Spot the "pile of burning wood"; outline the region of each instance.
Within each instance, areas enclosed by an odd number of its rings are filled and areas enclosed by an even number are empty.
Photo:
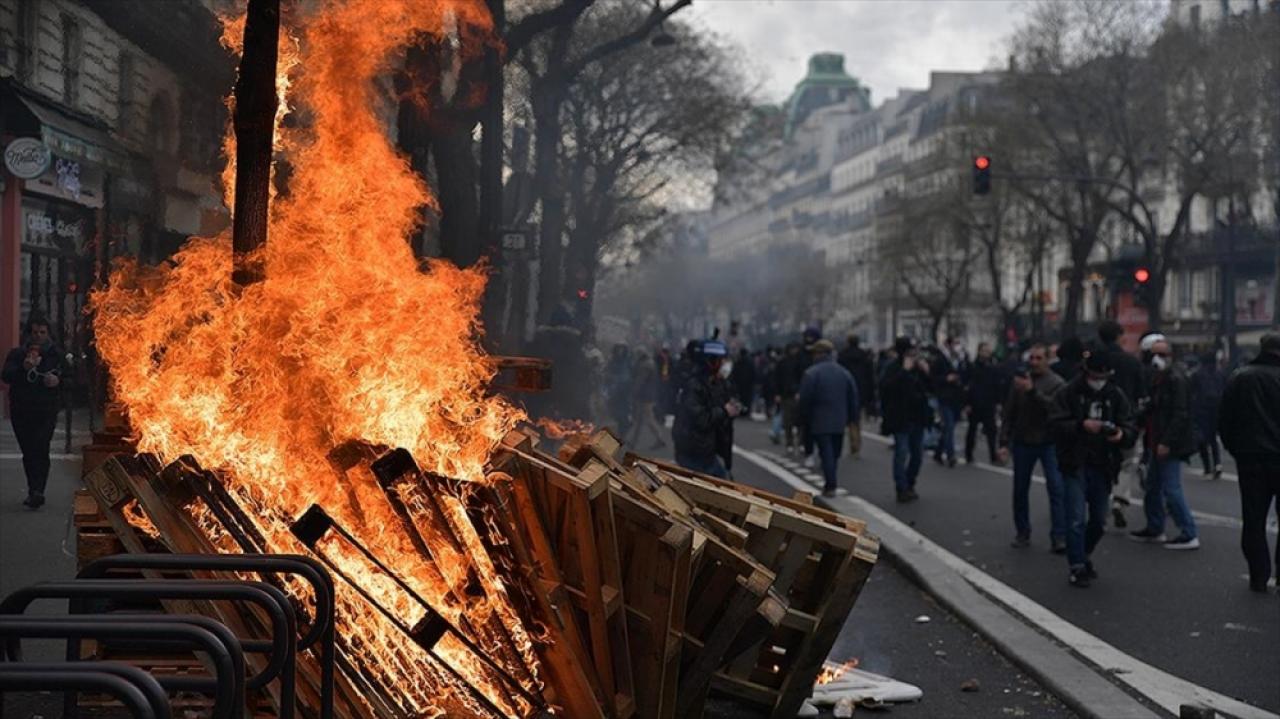
[[[451,716],[700,717],[709,692],[720,691],[756,705],[771,717],[792,717],[812,692],[815,680],[877,557],[878,544],[861,522],[812,506],[807,495],[786,498],[626,453],[609,431],[568,437],[555,455],[542,451],[532,431],[512,431],[493,453],[485,482],[462,482],[421,470],[406,450],[348,443],[330,454],[336,469],[351,478],[358,503],[386,502],[392,519],[374,539],[349,533],[331,509],[315,504],[290,526],[297,545],[281,548],[279,539],[265,536],[253,509],[224,487],[220,477],[185,457],[163,467],[153,456],[110,452],[110,445],[88,448],[86,483],[97,507],[84,498],[76,513],[82,564],[112,551],[194,553],[296,551],[324,561],[338,581],[339,616],[335,714],[345,717]],[[297,694],[301,716],[315,715],[323,658],[303,651],[297,658]],[[204,612],[249,632],[263,620],[253,612],[183,602],[167,611]],[[387,554],[405,547],[419,554],[428,577],[399,576]],[[279,582],[297,606],[303,630],[313,603],[306,586]],[[437,681],[429,707],[411,700],[423,681]],[[418,588],[433,581],[448,589],[428,600]],[[426,680],[417,677],[414,661],[433,665]],[[397,649],[382,655],[372,648],[381,640]],[[269,692],[259,699],[268,706],[279,697]]]

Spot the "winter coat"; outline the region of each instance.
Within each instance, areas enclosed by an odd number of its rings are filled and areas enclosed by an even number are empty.
[[[1169,447],[1171,457],[1181,460],[1193,454],[1196,448],[1193,436],[1190,405],[1189,383],[1181,370],[1175,367],[1164,373],[1155,376],[1150,389],[1150,400],[1143,414],[1145,437],[1145,446],[1153,450],[1158,444]]]
[[[870,409],[875,406],[876,396],[875,368],[872,353],[859,347],[848,346],[839,353],[838,363],[851,374],[857,386],[860,407]]]
[[[900,359],[894,361],[886,367],[880,386],[882,433],[889,434],[924,428],[931,424],[933,412],[929,404],[930,378],[918,366],[910,370],[904,369]]]
[[[9,402],[11,414],[56,413],[60,410],[63,385],[51,388],[45,386],[42,374],[56,373],[62,381],[66,382],[66,369],[63,353],[57,346],[52,344],[41,351],[40,361],[33,371],[28,371],[23,364],[27,355],[26,345],[12,349],[6,357],[0,377],[9,387]]]
[[[939,352],[931,359],[932,383],[939,403],[958,411],[964,406],[966,398],[965,379],[967,372],[967,367],[963,360],[953,359],[944,353]],[[948,375],[954,375],[954,379],[948,380]]]
[[[672,436],[676,452],[700,459],[709,459],[724,452],[727,437],[730,448],[732,443],[732,420],[724,408],[731,398],[729,387],[719,376],[708,376],[704,374],[691,376],[678,394]]]
[[[1202,364],[1189,378],[1191,397],[1191,411],[1196,443],[1210,441],[1217,433],[1218,414],[1227,379],[1224,373],[1212,363]]]
[[[1001,401],[1005,380],[999,366],[992,359],[984,360],[978,359],[972,364],[969,374],[969,382],[967,394],[967,402],[977,413],[984,413],[997,407]]]
[[[1131,354],[1123,350],[1119,345],[1113,343],[1102,347],[1109,353],[1111,366],[1114,371],[1110,381],[1119,388],[1134,407],[1139,406],[1141,400],[1147,396],[1147,379],[1141,362]]]
[[[831,358],[815,362],[802,377],[798,403],[799,415],[810,433],[817,434],[839,434],[844,432],[846,427],[857,419],[859,410],[858,391],[853,375]]]
[[[1088,385],[1086,376],[1080,375],[1057,391],[1050,406],[1049,425],[1056,448],[1059,464],[1064,472],[1075,472],[1083,468],[1098,469],[1113,477],[1120,467],[1123,457],[1123,450],[1133,446],[1138,436],[1130,402],[1115,383],[1108,381],[1101,390],[1095,391]],[[1124,434],[1120,442],[1110,442],[1106,438],[1109,433],[1088,433],[1082,425],[1085,419],[1094,419],[1112,423]]]
[[[1010,387],[1004,406],[1000,432],[1000,444],[1005,447],[1011,442],[1032,445],[1045,444],[1054,441],[1048,421],[1054,395],[1065,383],[1062,378],[1051,371],[1046,371],[1042,376],[1032,376],[1033,387],[1025,392],[1020,392],[1014,387]]]
[[[1264,353],[1234,373],[1228,381],[1222,400],[1218,429],[1224,445],[1240,464],[1262,464],[1273,468],[1280,464],[1280,355]]]
[[[734,388],[735,392],[740,399],[749,399],[754,393],[754,388],[756,381],[756,370],[753,358],[739,356],[733,365],[729,379]]]
[[[778,361],[775,371],[774,385],[777,396],[781,396],[784,400],[793,397],[798,393],[803,372],[808,367],[808,359],[802,351],[797,354],[786,354]]]

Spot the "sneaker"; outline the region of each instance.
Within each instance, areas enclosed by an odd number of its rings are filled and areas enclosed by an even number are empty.
[[[1090,586],[1090,578],[1086,567],[1077,567],[1070,570],[1068,581],[1071,586],[1081,588],[1086,588]]]
[[[896,493],[896,501],[899,503],[907,503],[911,501],[910,492],[903,490],[897,490]]]
[[[1163,546],[1165,549],[1178,550],[1192,550],[1197,549],[1201,546],[1198,538],[1189,536],[1182,534],[1175,538],[1164,542]]]
[[[1162,532],[1155,530],[1146,528],[1130,532],[1128,536],[1131,540],[1142,543],[1164,543],[1166,540],[1166,535]]]
[[[907,490],[908,501],[915,501],[919,499],[919,496],[915,490],[912,488]]]
[[[1029,547],[1031,543],[1029,537],[1021,536],[1015,536],[1015,538],[1011,541],[1010,546],[1016,549],[1020,549]]]
[[[1119,506],[1112,506],[1112,513],[1113,523],[1116,528],[1123,529],[1127,527],[1127,520],[1123,511]]]
[[[29,493],[23,504],[31,509],[39,509],[45,502],[45,498],[43,494],[38,492],[29,492]]]
[[[822,491],[822,496],[827,497],[835,497],[837,493],[837,488],[824,488]]]
[[[1221,465],[1216,465],[1213,471],[1212,476],[1213,480],[1220,480],[1223,475],[1223,469]]]
[[[1058,538],[1053,538],[1051,541],[1051,552],[1054,554],[1064,554],[1066,551],[1066,544],[1064,539]]]
[[[1266,581],[1257,581],[1251,579],[1249,583],[1250,591],[1266,594],[1268,590]]]

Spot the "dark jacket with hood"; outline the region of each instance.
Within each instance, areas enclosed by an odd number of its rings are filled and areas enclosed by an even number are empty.
[[[1264,352],[1257,358],[1234,373],[1229,380],[1222,400],[1218,430],[1226,449],[1243,465],[1262,465],[1272,467],[1280,466],[1280,354]]]
[[[1129,400],[1114,382],[1110,381],[1096,392],[1088,384],[1086,375],[1080,374],[1059,390],[1054,397],[1049,418],[1049,425],[1055,442],[1059,464],[1064,472],[1076,472],[1083,468],[1100,470],[1113,477],[1120,467],[1123,456],[1122,450],[1133,446],[1138,435]],[[1109,433],[1088,433],[1082,424],[1087,418],[1113,423],[1124,435],[1118,443],[1106,440]]]
[[[888,434],[926,428],[932,421],[932,411],[928,402],[929,396],[930,378],[918,365],[910,370],[903,369],[902,360],[898,359],[886,367],[880,386],[882,425],[882,432]]]
[[[875,406],[875,396],[876,392],[874,359],[871,352],[858,346],[848,345],[839,354],[838,361],[852,376],[856,383],[860,406],[872,410]]]
[[[10,414],[37,413],[57,413],[61,406],[61,394],[64,385],[51,388],[44,386],[43,374],[56,373],[62,381],[66,380],[65,363],[62,351],[54,343],[47,343],[40,351],[40,361],[33,371],[28,371],[24,365],[28,344],[12,349],[6,357],[0,377],[9,387]]]
[[[701,367],[700,371],[693,373],[680,391],[677,401],[672,434],[675,450],[679,453],[702,459],[708,459],[717,455],[724,457],[726,448],[731,450],[733,422],[724,408],[731,398],[730,387],[718,376],[711,376],[705,367]]]
[[[1178,366],[1173,366],[1166,372],[1154,374],[1151,384],[1149,402],[1143,415],[1145,446],[1154,451],[1157,444],[1169,447],[1170,457],[1180,460],[1192,455],[1196,449],[1191,418],[1189,384],[1185,375]]]

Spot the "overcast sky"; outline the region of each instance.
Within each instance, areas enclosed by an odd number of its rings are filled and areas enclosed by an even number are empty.
[[[807,57],[816,52],[830,51],[844,54],[846,71],[871,88],[873,104],[878,105],[902,87],[926,88],[930,70],[979,70],[1004,64],[1003,42],[1026,12],[1027,0],[697,0],[678,16],[720,34],[743,50],[751,77],[759,81],[763,100],[778,102],[786,98],[806,70]]]

